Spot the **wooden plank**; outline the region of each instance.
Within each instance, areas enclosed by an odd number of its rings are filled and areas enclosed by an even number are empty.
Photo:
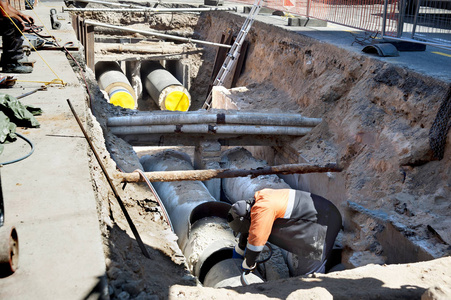
[[[86,63],[88,67],[92,70],[94,70],[95,63],[94,48],[95,41],[94,34],[94,27],[93,25],[89,25],[87,26],[86,27],[86,43],[85,47],[86,53]]]
[[[84,47],[85,43],[84,36],[85,32],[84,21],[82,18],[79,18],[79,40]]]
[[[73,14],[71,16],[71,21],[73,29],[77,37],[77,15]]]
[[[216,54],[215,61],[213,69],[211,76],[211,82],[209,86],[207,91],[207,95],[209,94],[213,86],[214,80],[215,82],[216,77],[225,61],[226,56],[230,49],[222,47],[219,47]],[[221,38],[221,42],[219,43],[223,44],[232,45],[233,43],[232,44],[233,33],[231,29],[229,29],[226,34],[223,33]]]
[[[245,41],[244,40],[242,46],[240,50],[240,55],[237,62],[235,72],[234,72],[232,81],[231,86],[232,88],[236,86],[236,83],[240,75],[241,75],[242,69],[244,65],[247,54],[247,50],[249,45],[249,42]]]

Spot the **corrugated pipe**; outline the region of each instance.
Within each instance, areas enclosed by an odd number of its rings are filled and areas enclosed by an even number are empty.
[[[118,126],[133,126],[156,125],[183,124],[207,124],[211,123],[222,124],[243,124],[258,125],[289,126],[313,127],[321,123],[322,118],[312,118],[304,117],[300,114],[291,114],[251,112],[243,112],[232,110],[214,112],[210,111],[192,111],[172,113],[173,112],[152,112],[150,113],[144,112],[131,116],[120,116],[108,118],[107,124],[109,127]]]
[[[155,61],[147,61],[142,63],[141,68],[141,77],[143,80],[147,91],[154,101],[160,108],[161,110],[180,111],[186,111],[189,109],[191,102],[191,97],[187,89],[168,71],[159,63]]]
[[[136,95],[130,83],[117,62],[103,61],[96,63],[95,70],[96,78],[100,88],[104,90],[108,93],[109,98],[109,102],[114,105],[124,107],[124,108],[135,109],[137,105]]]

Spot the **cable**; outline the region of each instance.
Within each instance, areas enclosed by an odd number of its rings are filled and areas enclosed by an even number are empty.
[[[268,257],[259,261],[256,261],[256,264],[259,264],[267,262],[272,256],[273,252],[273,250],[269,242],[268,242],[264,245],[268,247],[269,251],[270,252]],[[245,271],[243,271],[240,277],[240,281],[243,286],[248,286],[249,284],[249,283],[246,279],[245,275],[247,275],[247,272]]]
[[[52,80],[53,83],[60,82],[58,83],[64,86],[66,85],[64,82],[56,73],[44,59],[41,55],[32,44],[28,38],[27,38],[23,32],[4,9],[2,8],[4,7],[0,7],[0,8],[3,13],[12,23],[24,38],[30,45],[33,50],[39,55],[42,60],[57,78]]]
[[[261,264],[266,262],[271,258],[273,254],[273,250],[269,242],[268,242],[264,245],[267,246],[269,250],[269,254],[268,257],[265,258],[261,260],[255,262],[258,264]]]
[[[18,162],[25,159],[31,155],[34,151],[34,146],[32,142],[24,136],[16,132],[16,135],[23,139],[24,140],[29,144],[31,148],[30,152],[26,155],[18,159],[12,160],[13,161],[9,161],[2,163],[0,163],[0,166],[6,165]]]
[[[80,69],[80,73],[82,77],[86,87],[87,93],[88,91],[89,101],[89,107],[90,107],[92,112],[94,113],[93,108],[93,98],[86,79],[83,72],[83,69],[78,62],[72,55],[66,47],[66,46],[71,45],[73,45],[73,42],[67,42],[66,44],[62,46],[62,49],[69,55],[79,68]],[[56,45],[59,46],[59,44],[55,41]]]
[[[123,202],[104,165],[92,142],[89,138],[86,131],[83,126],[71,103],[69,99],[66,100],[81,130],[93,153],[107,181],[110,186],[121,209],[128,223],[144,256],[151,259],[150,255],[147,250],[144,243],[141,238],[125,206]]]
[[[134,171],[137,172],[143,177],[143,178],[152,192],[160,206],[162,208],[163,214],[167,222],[170,226],[172,231],[174,232],[174,229],[166,209],[159,196],[156,192],[153,186],[149,180],[145,175],[142,170],[138,169]]]

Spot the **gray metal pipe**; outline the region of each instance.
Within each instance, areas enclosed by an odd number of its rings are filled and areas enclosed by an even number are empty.
[[[255,113],[241,113],[238,111],[230,110],[216,113],[209,111],[204,112],[194,111],[190,111],[178,113],[142,113],[138,115],[128,116],[109,117],[107,123],[108,127],[119,126],[132,126],[155,125],[182,124],[206,124],[210,123],[227,124],[240,124],[263,125],[295,126],[314,127],[321,122],[322,118],[308,118],[298,114],[281,114],[254,112]]]
[[[179,238],[178,243],[186,258],[188,266],[191,272],[202,280],[213,265],[224,259],[231,258],[232,254],[232,248],[236,242],[235,238],[227,223],[226,218],[230,205],[226,203],[217,201],[212,197],[203,183],[199,181],[192,181],[188,182],[154,182],[154,187],[159,195],[168,213],[174,228],[174,231]],[[158,171],[193,170],[190,159],[186,154],[170,150],[155,155],[142,157],[140,161],[145,171]]]
[[[143,6],[141,5],[126,4],[118,3],[96,0],[76,0],[76,2],[93,3],[108,5],[115,6],[124,7],[128,7],[143,8]],[[68,8],[63,7],[62,10],[64,11],[68,9]],[[154,2],[158,2],[156,1],[151,1]]]
[[[214,126],[206,124],[189,124],[187,125],[161,125],[139,126],[132,126],[110,127],[111,133],[121,136],[126,135],[137,135],[158,134],[181,133],[204,134],[224,134],[237,135],[235,134],[244,135],[278,135],[301,136],[308,134],[312,128],[282,126],[236,125],[214,125]]]
[[[63,8],[63,12],[67,11],[84,12],[140,12],[163,13],[192,13],[196,12],[217,11],[237,11],[237,7],[223,7],[201,8],[146,8],[144,7],[138,8],[135,6],[133,6],[137,8]],[[83,2],[93,2],[91,1],[80,1]]]
[[[161,110],[169,110],[186,111],[189,109],[191,102],[191,97],[187,89],[168,71],[159,63],[155,61],[147,61],[142,63],[141,70],[141,78],[144,78],[144,84],[148,92],[157,105],[159,106]]]
[[[88,25],[98,26],[102,27],[111,28],[123,31],[143,34],[144,35],[148,35],[155,36],[168,39],[176,40],[186,42],[202,44],[221,47],[228,48],[232,48],[230,47],[232,46],[223,44],[210,42],[194,39],[181,37],[165,34],[164,34],[154,31],[137,30],[135,29],[119,26],[97,22],[90,20],[85,20],[84,23]]]
[[[289,188],[291,187],[275,174],[271,175],[265,175],[252,178],[251,176],[236,178],[222,178],[222,188],[227,200],[233,203],[240,200],[245,200],[253,198],[256,191],[266,188],[281,189]],[[221,157],[221,167],[231,169],[255,168],[267,166],[266,162],[262,160],[258,160],[253,157],[249,151],[240,147],[225,150]]]
[[[135,109],[137,106],[137,100],[136,95],[131,85],[126,76],[122,71],[118,63],[111,61],[102,61],[95,64],[95,72],[99,87],[107,92],[109,97],[109,102],[116,106],[120,106],[126,108]]]

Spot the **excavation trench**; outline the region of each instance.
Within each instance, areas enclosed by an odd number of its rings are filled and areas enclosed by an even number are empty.
[[[180,44],[170,44],[178,51],[156,57],[144,54],[137,45],[135,53],[117,54],[104,49],[114,48],[99,43],[99,61],[119,61],[137,98],[137,111],[119,109],[106,104],[108,97],[102,98],[103,104],[96,104],[94,112],[105,132],[106,144],[111,156],[121,170],[132,172],[138,168],[148,171],[163,171],[172,168],[182,170],[218,168],[231,163],[233,155],[226,162],[219,159],[229,146],[244,146],[254,157],[237,162],[236,168],[255,168],[261,159],[272,165],[307,163],[339,163],[344,169],[339,173],[306,174],[219,179],[203,182],[153,182],[161,198],[167,198],[167,208],[174,223],[178,246],[185,256],[188,269],[210,286],[220,286],[221,279],[210,280],[207,275],[210,270],[235,267],[226,261],[231,255],[231,246],[235,241],[223,220],[228,204],[219,200],[233,201],[250,198],[256,190],[266,187],[289,187],[318,194],[334,203],[343,217],[343,229],[338,236],[333,251],[334,263],[342,262],[343,267],[352,268],[370,264],[401,263],[428,260],[449,254],[449,201],[451,194],[450,180],[451,154],[448,146],[443,160],[437,161],[432,158],[428,140],[428,133],[447,87],[447,83],[375,59],[365,54],[355,53],[267,24],[256,22],[248,36],[249,44],[247,58],[233,88],[214,88],[213,93],[213,108],[278,114],[295,112],[320,121],[303,135],[286,138],[273,133],[258,138],[249,136],[233,142],[215,137],[207,126],[213,121],[205,121],[207,134],[196,140],[181,129],[175,137],[166,135],[172,128],[161,128],[155,134],[154,129],[138,128],[144,132],[131,131],[136,124],[123,123],[120,130],[110,126],[114,118],[146,118],[148,110],[156,112],[155,116],[161,116],[160,105],[146,90],[141,68],[145,61],[158,61],[190,94],[190,112],[199,109],[205,100],[212,77],[217,48],[197,45],[193,53],[192,46],[184,48],[186,54],[179,54]],[[148,19],[144,14],[137,16],[155,29],[175,32],[182,30],[167,20],[173,17],[186,22],[191,27],[183,31],[199,39],[218,43],[231,29],[236,35],[244,20],[240,15],[224,12],[213,12],[193,16],[159,15]],[[130,196],[130,204],[143,206],[143,215],[157,216],[152,222],[160,225],[151,229],[164,231],[167,227],[141,191]],[[160,153],[146,158],[147,153],[162,152],[159,148],[148,150],[148,146],[172,146],[189,154],[189,158]],[[266,266],[265,277],[283,278],[289,271],[284,270],[273,276],[268,274],[272,267]],[[194,236],[201,240],[204,231],[215,239],[197,245]],[[124,290],[123,284],[112,278],[115,295]],[[208,148],[205,142],[212,143],[208,157],[198,157],[201,149]],[[286,254],[281,253],[274,269],[285,264]],[[174,260],[175,252],[161,249]],[[220,193],[210,191],[219,184],[222,188]],[[139,184],[128,183],[129,189],[136,189]],[[115,22],[113,13],[108,19]],[[160,290],[159,295],[168,295]]]

